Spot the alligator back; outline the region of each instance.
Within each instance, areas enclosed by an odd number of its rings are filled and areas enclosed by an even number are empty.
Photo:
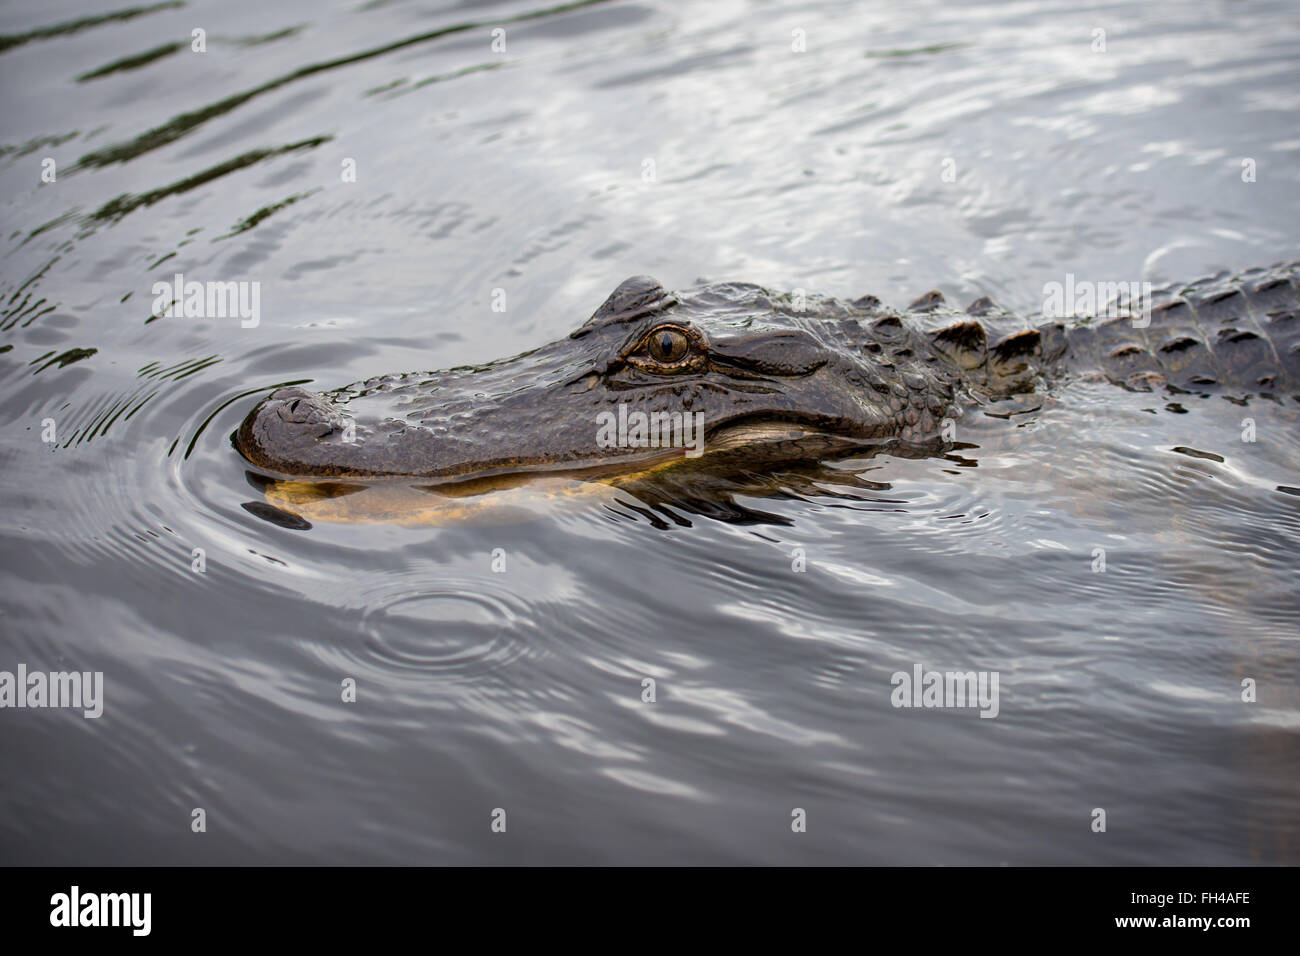
[[[1279,395],[1300,395],[1300,263],[1293,262],[1231,275],[1224,273],[1181,286],[1167,286],[1152,291],[1146,312],[1121,301],[1105,311],[1111,318],[1055,323],[1041,328],[1045,352],[1064,344],[1064,366],[1076,374],[1099,373],[1117,384],[1142,390],[1161,383],[1195,391],[1221,389]]]

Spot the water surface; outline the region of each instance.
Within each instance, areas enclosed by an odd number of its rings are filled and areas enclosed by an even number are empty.
[[[1300,200],[1300,13],[1292,2],[1134,3],[612,3],[174,2],[138,9],[62,0],[1,10],[0,458],[4,465],[0,667],[104,672],[104,716],[61,710],[0,711],[0,861],[73,863],[540,863],[1221,864],[1295,862],[1300,854],[1299,601],[1300,405],[1123,391],[1101,382],[1064,382],[1034,412],[963,422],[960,446],[944,458],[874,458],[713,515],[619,496],[538,499],[489,521],[275,523],[228,437],[260,395],[285,382],[326,389],[382,373],[484,362],[566,336],[628,275],[650,273],[671,289],[703,280],[743,280],[904,305],[933,287],[961,304],[984,294],[1030,318],[1067,271],[1088,279],[1174,281],[1296,258]],[[890,675],[915,667],[1000,674],[1000,713],[893,708]],[[153,317],[153,284],[174,277],[260,283],[260,322]]]

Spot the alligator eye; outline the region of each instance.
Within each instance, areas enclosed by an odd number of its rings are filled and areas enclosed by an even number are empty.
[[[679,330],[671,327],[662,327],[652,332],[647,345],[649,353],[656,361],[667,364],[676,363],[686,356],[690,346],[687,336]]]

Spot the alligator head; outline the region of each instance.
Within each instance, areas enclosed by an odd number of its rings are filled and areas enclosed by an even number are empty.
[[[256,466],[293,477],[353,477],[405,476],[448,480],[524,471],[633,470],[647,461],[763,442],[788,442],[803,436],[831,436],[847,442],[921,442],[937,433],[941,419],[952,412],[962,372],[927,335],[868,297],[848,303],[822,297],[772,293],[750,284],[714,284],[674,296],[648,277],[623,281],[588,321],[568,337],[519,356],[478,367],[376,378],[323,395],[292,387],[275,391],[249,414],[234,437],[238,448]]]

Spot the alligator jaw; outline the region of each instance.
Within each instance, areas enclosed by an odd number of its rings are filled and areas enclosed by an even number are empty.
[[[298,388],[279,389],[250,413],[233,437],[236,446],[254,466],[280,479],[347,480],[419,479],[421,484],[451,494],[469,494],[509,487],[543,476],[589,480],[652,471],[683,460],[735,454],[742,450],[755,461],[766,458],[807,458],[806,449],[868,447],[879,443],[869,436],[848,438],[795,419],[767,419],[745,416],[727,419],[708,429],[691,446],[590,448],[590,455],[551,459],[544,456],[460,460],[438,465],[412,454],[412,440],[427,442],[425,435],[395,440],[393,447],[371,451],[365,443],[372,438],[345,440],[351,429],[360,432],[342,410],[332,405],[324,396]],[[277,446],[297,449],[297,459],[280,458],[270,450]]]

